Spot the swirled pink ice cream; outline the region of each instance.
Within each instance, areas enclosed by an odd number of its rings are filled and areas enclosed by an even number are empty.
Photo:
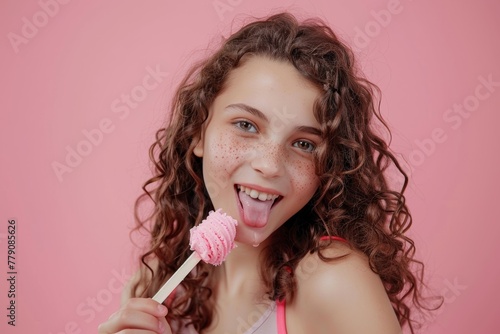
[[[237,222],[235,219],[218,209],[217,211],[211,211],[207,217],[202,223],[190,230],[190,244],[191,250],[196,251],[204,262],[214,265],[220,265],[232,249],[235,248],[234,240],[236,235],[236,230]]]

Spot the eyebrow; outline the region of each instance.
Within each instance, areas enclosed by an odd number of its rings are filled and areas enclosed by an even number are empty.
[[[226,105],[226,109],[234,108],[241,109],[267,122],[269,122],[269,120],[266,115],[259,110],[246,104],[242,103],[238,103],[234,104],[231,104],[227,106]]]
[[[227,105],[225,109],[229,109],[233,108],[240,109],[249,113],[267,122],[269,122],[268,118],[264,113],[257,109],[246,104],[242,103],[237,103],[235,104],[231,104]],[[320,136],[321,138],[322,133],[318,128],[310,126],[299,126],[295,128],[298,131],[312,134],[313,135]]]

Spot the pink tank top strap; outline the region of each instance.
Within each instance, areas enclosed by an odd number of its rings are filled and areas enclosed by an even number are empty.
[[[324,241],[330,240],[334,241],[333,240],[345,242],[347,243],[347,239],[346,241],[345,239],[338,236],[323,236],[319,238],[321,239],[319,240]]]
[[[286,302],[284,299],[281,301],[276,301],[277,309],[277,322],[278,334],[287,334],[286,323]]]

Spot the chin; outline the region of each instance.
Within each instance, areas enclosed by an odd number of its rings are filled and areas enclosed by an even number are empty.
[[[241,230],[237,230],[235,241],[239,244],[250,246],[257,247],[264,243],[269,238],[269,234],[268,231],[264,230],[260,231],[254,229],[250,230],[243,230],[239,229]]]

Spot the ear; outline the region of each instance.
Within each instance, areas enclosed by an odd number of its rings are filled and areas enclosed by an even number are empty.
[[[199,138],[197,143],[193,150],[194,155],[201,158],[202,156],[203,158],[204,147],[203,149],[204,144],[203,139],[203,133],[202,136]]]
[[[196,145],[193,150],[194,155],[200,158],[202,158],[204,153],[204,140],[205,136],[206,128],[210,119],[206,119],[201,126],[200,130],[198,134],[192,141],[196,141]],[[213,113],[209,112],[209,116]]]

